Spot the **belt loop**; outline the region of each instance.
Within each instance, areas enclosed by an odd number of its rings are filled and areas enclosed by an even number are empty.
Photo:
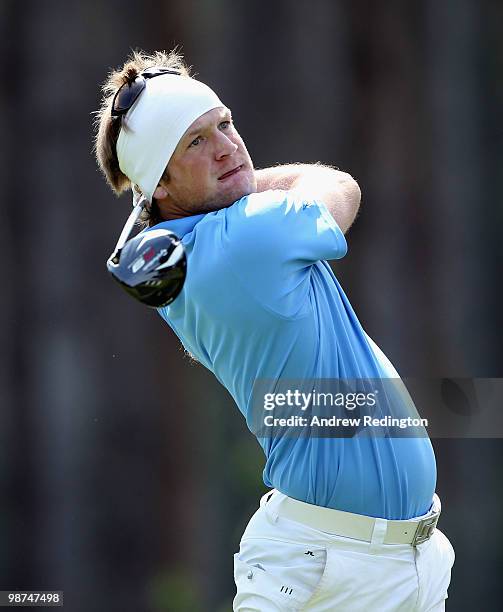
[[[433,497],[432,507],[430,511],[431,512],[436,512],[440,513],[441,511],[441,502],[437,494],[435,493]]]
[[[266,504],[268,500],[268,496],[270,495],[271,491],[268,491],[261,497],[259,507],[261,508],[266,505]]]
[[[279,516],[275,510],[273,510],[271,502],[269,503],[275,493],[278,492],[274,489],[270,491],[263,495],[260,501],[260,508],[264,510],[266,516],[272,523],[276,523],[279,517]]]
[[[272,498],[273,495],[276,491],[276,489],[273,489],[268,491],[261,497],[260,501],[260,505],[261,509],[264,505],[266,505],[268,501]]]
[[[387,529],[387,520],[380,518],[375,518],[375,520],[370,543],[369,552],[376,552],[380,548],[384,541],[386,535]]]

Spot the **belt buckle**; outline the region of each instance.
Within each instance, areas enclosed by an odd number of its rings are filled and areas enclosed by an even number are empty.
[[[440,514],[441,513],[437,513],[432,516],[424,519],[419,522],[412,542],[412,546],[416,546],[425,542],[430,538],[437,525]]]

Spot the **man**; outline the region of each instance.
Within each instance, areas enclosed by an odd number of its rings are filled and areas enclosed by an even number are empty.
[[[146,228],[169,228],[182,239],[189,264],[184,288],[173,304],[158,310],[192,355],[213,373],[232,395],[266,453],[264,483],[274,489],[263,497],[243,536],[235,561],[235,611],[320,610],[443,610],[454,557],[452,546],[436,526],[440,508],[435,491],[436,467],[429,437],[364,436],[358,429],[345,436],[287,435],[288,429],[274,428],[271,435],[255,428],[254,388],[257,381],[273,381],[268,389],[280,390],[284,381],[397,379],[399,375],[374,342],[366,335],[326,260],[342,258],[348,249],[344,235],[358,213],[360,188],[349,175],[321,165],[292,165],[256,170],[227,108],[210,88],[190,77],[179,54],[135,54],[123,68],[112,73],[104,87],[104,99],[98,115],[96,150],[99,164],[115,193],[131,187],[152,203],[142,221]]]

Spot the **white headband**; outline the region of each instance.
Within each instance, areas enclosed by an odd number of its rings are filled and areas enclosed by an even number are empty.
[[[224,106],[212,89],[197,80],[185,76],[165,74],[146,80],[146,86],[126,115],[125,126],[121,128],[117,142],[117,155],[120,169],[128,178],[140,188],[144,196],[152,203],[153,194],[172,155],[182,136],[196,119],[210,110]]]

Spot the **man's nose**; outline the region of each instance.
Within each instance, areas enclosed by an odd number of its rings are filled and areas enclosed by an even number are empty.
[[[231,140],[224,134],[220,134],[217,145],[216,150],[216,159],[219,160],[223,158],[231,155],[235,153],[238,149],[238,145]]]

